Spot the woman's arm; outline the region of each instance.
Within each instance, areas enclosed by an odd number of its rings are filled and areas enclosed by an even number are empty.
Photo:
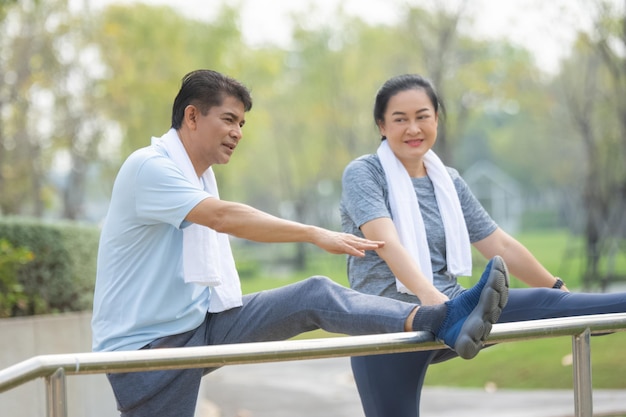
[[[377,218],[362,225],[361,230],[366,238],[375,241],[384,241],[385,245],[383,247],[376,249],[377,254],[385,261],[395,276],[414,294],[418,297],[423,305],[431,305],[440,304],[448,300],[447,296],[437,290],[424,275],[411,256],[406,250],[401,243],[394,224],[390,218]]]
[[[476,248],[485,258],[490,259],[494,256],[498,255],[502,257],[507,265],[509,272],[516,277],[527,284],[532,287],[545,287],[552,288],[556,281],[556,279],[532,254],[528,249],[515,239],[498,227],[494,232],[487,237],[473,244]],[[564,285],[561,290],[568,291]]]

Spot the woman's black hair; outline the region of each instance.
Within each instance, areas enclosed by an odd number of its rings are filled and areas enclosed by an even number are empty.
[[[392,97],[400,92],[412,89],[421,89],[425,91],[434,107],[435,113],[439,113],[439,108],[442,107],[435,89],[430,81],[419,75],[415,74],[406,74],[389,78],[377,92],[373,112],[374,120],[377,125],[384,121],[384,117],[389,101]]]
[[[211,107],[218,106],[222,104],[224,98],[228,96],[234,97],[243,103],[246,112],[252,108],[252,99],[249,90],[242,84],[238,81],[234,79],[212,70],[197,70],[189,73],[183,77],[181,87],[173,103],[171,127],[175,129],[180,129],[184,118],[185,109],[189,104],[196,105],[203,114],[206,114]]]

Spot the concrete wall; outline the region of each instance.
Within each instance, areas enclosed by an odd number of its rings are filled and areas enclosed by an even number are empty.
[[[25,318],[0,319],[0,370],[39,355],[85,352],[91,351],[91,311],[81,313],[71,313],[49,316],[36,316]],[[112,391],[104,374],[93,375],[69,375],[66,379],[68,410],[68,417],[108,417],[118,415]],[[46,417],[46,394],[45,379],[39,378],[0,394],[0,417]]]

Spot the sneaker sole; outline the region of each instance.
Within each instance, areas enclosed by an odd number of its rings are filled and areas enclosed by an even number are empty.
[[[454,349],[460,357],[467,359],[471,359],[475,357],[484,346],[484,342],[491,332],[492,325],[496,323],[500,316],[502,311],[506,304],[508,299],[508,272],[505,264],[500,256],[494,258],[491,270],[482,292],[478,303],[472,311],[463,325],[455,344]]]

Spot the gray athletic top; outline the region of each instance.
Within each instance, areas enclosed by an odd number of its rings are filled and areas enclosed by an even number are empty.
[[[360,227],[367,222],[383,217],[392,218],[388,198],[388,190],[385,175],[377,155],[365,155],[351,162],[346,168],[343,175],[343,188],[340,209],[343,232],[363,236]],[[426,230],[436,288],[452,299],[464,290],[458,283],[456,277],[447,271],[445,236],[442,220],[439,212],[432,182],[428,177],[412,178]],[[364,258],[348,256],[348,276],[351,287],[361,292],[412,302],[419,302],[415,296],[401,293],[396,290],[395,278],[385,262],[373,251],[367,251]],[[471,192],[468,186],[455,169],[447,167],[458,194],[471,242],[476,242],[496,231],[497,225]]]

